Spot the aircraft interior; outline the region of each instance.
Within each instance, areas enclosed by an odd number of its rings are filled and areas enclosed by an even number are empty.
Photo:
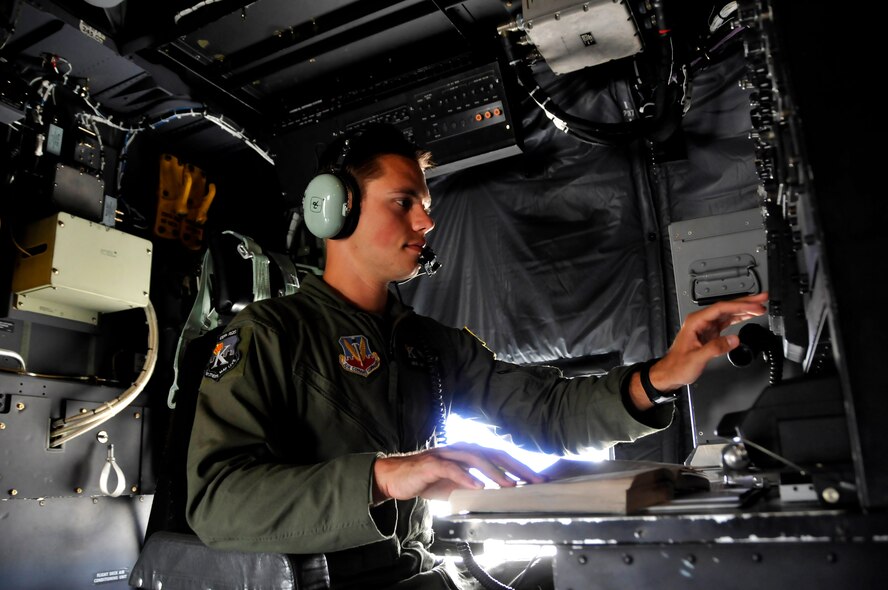
[[[4,0],[0,10],[0,585],[8,590],[330,588],[323,558],[209,550],[185,523],[186,456],[200,380],[219,337],[236,314],[255,301],[293,295],[307,276],[323,276],[327,246],[308,226],[303,196],[326,148],[380,122],[392,125],[433,157],[426,175],[434,224],[419,276],[394,287],[402,303],[447,326],[470,329],[500,360],[527,367],[557,367],[567,379],[592,376],[666,355],[686,316],[723,300],[768,292],[767,314],[728,329],[742,344],[679,391],[669,428],[608,450],[607,459],[677,464],[702,471],[722,495],[653,507],[633,515],[437,515],[434,553],[465,565],[483,588],[530,588],[514,576],[533,559],[481,568],[486,544],[546,546],[551,589],[690,588],[881,587],[879,560],[888,546],[888,445],[883,367],[888,327],[877,276],[887,200],[878,197],[877,18],[833,3],[780,0],[326,0],[172,0]]]

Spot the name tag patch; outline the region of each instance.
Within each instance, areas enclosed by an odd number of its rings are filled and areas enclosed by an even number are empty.
[[[415,346],[409,345],[405,345],[405,358],[408,365],[416,369],[426,369],[428,366],[428,360],[424,351]]]

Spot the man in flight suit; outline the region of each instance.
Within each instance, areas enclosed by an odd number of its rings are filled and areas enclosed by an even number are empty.
[[[709,360],[739,345],[736,335],[719,336],[730,325],[764,313],[765,294],[717,303],[689,316],[666,356],[655,362],[615,368],[603,377],[564,379],[556,369],[518,366],[500,361],[470,332],[450,328],[414,313],[389,291],[390,284],[416,276],[426,235],[435,225],[428,213],[431,201],[423,171],[429,159],[392,127],[379,126],[352,137],[347,148],[328,158],[353,181],[345,229],[326,241],[327,257],[323,279],[308,275],[297,294],[251,304],[228,325],[216,348],[227,356],[210,361],[201,386],[188,458],[188,520],[205,544],[218,548],[301,554],[325,553],[333,588],[458,588],[461,584],[427,551],[432,539],[427,499],[446,498],[453,489],[484,487],[468,470],[474,467],[501,486],[516,485],[508,474],[534,484],[541,477],[503,452],[470,445],[435,446],[435,435],[449,410],[497,424],[519,444],[550,453],[580,452],[632,440],[668,426],[674,411],[668,393],[696,380]]]

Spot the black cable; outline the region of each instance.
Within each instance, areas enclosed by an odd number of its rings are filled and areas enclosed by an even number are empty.
[[[442,446],[447,444],[446,426],[447,420],[447,410],[444,399],[443,381],[437,357],[426,344],[424,352],[428,368],[431,381],[433,402],[437,407],[439,414],[437,418],[437,424],[435,434],[435,446]]]
[[[594,122],[571,115],[560,108],[534,79],[531,69],[522,59],[516,59],[510,42],[506,35],[500,35],[501,44],[506,57],[515,72],[518,83],[560,130],[584,142],[596,145],[611,146],[642,138],[660,142],[669,138],[679,126],[683,113],[680,97],[676,90],[679,85],[672,82],[672,76],[681,70],[675,68],[674,47],[661,2],[654,2],[655,15],[660,39],[653,101],[654,113],[652,117],[619,123]]]
[[[428,342],[423,341],[421,347],[425,362],[430,375],[432,399],[438,413],[434,435],[435,446],[447,445],[446,425],[448,413],[444,398],[444,384],[438,356],[434,352]],[[503,584],[491,576],[475,559],[468,542],[456,542],[457,549],[467,569],[486,590],[515,590],[510,586]],[[402,296],[397,282],[394,283],[397,298],[403,303]]]
[[[458,551],[467,569],[486,590],[515,590],[510,586],[503,584],[494,578],[485,570],[479,565],[475,559],[470,546],[467,542],[462,542],[457,545]]]
[[[655,89],[654,96],[654,109],[655,113],[654,117],[619,123],[610,123],[594,122],[569,114],[554,103],[551,98],[533,77],[528,65],[522,63],[513,63],[517,82],[561,130],[585,142],[598,145],[611,146],[645,137],[658,141],[662,141],[669,137],[678,125],[681,117],[681,109],[667,80],[660,80]],[[664,66],[668,73],[669,64]]]
[[[447,417],[447,409],[444,399],[444,386],[438,357],[433,351],[429,343],[424,341],[422,345],[423,356],[430,376],[433,401],[438,410],[437,425],[434,435],[435,441],[435,446],[445,445],[447,441],[446,429]],[[491,576],[475,559],[468,542],[456,542],[457,549],[467,569],[486,590],[515,590],[511,587],[503,584]]]
[[[540,562],[541,560],[538,555],[528,562],[527,566],[512,579],[508,584],[510,586],[515,586],[520,583],[530,570]]]
[[[769,368],[769,384],[773,386],[781,383],[782,379],[783,361],[784,359],[781,348],[782,348],[780,338],[772,334],[768,345],[763,352],[764,356]]]

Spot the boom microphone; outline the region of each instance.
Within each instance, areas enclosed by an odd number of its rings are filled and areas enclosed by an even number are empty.
[[[431,276],[435,274],[442,266],[433,250],[427,245],[423,246],[423,247],[418,260],[424,274]]]

